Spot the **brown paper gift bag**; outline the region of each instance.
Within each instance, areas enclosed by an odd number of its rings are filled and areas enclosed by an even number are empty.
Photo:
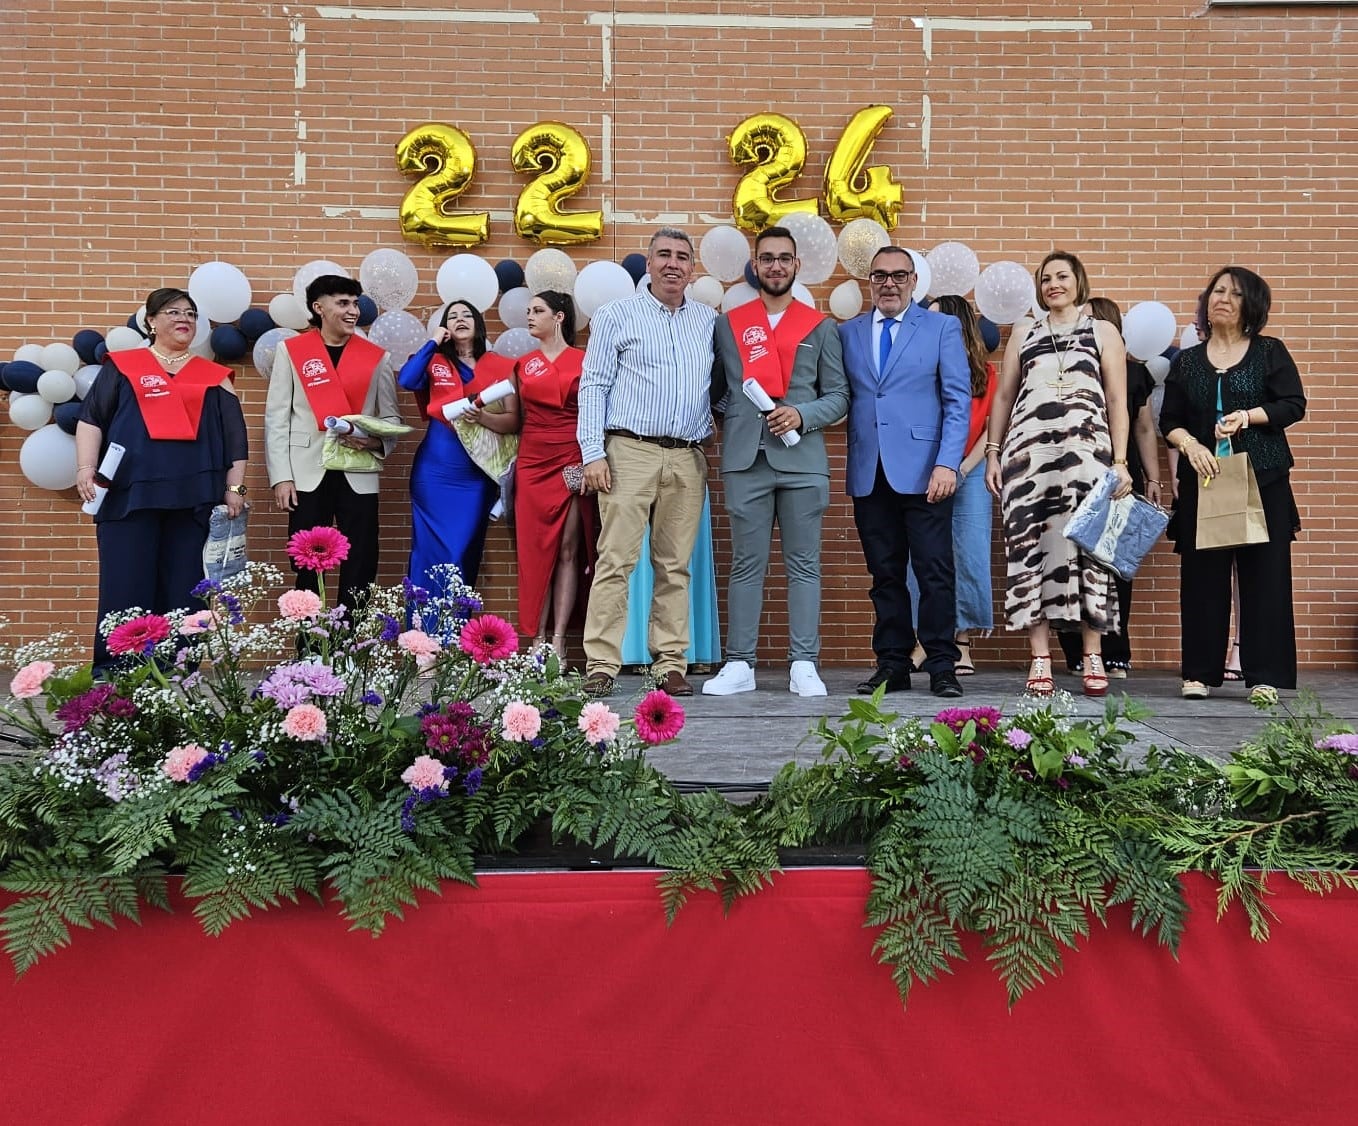
[[[1199,488],[1195,547],[1199,550],[1234,547],[1267,542],[1268,532],[1257,479],[1248,455],[1242,452],[1218,458],[1220,473]]]

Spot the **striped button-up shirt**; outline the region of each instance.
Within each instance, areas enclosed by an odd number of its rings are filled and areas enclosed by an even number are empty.
[[[713,433],[709,391],[713,354],[713,329],[717,314],[709,307],[689,298],[674,312],[644,289],[635,296],[606,304],[593,316],[579,391],[579,415],[577,435],[583,462],[588,463],[604,458],[604,431],[622,428],[640,435],[699,441]]]

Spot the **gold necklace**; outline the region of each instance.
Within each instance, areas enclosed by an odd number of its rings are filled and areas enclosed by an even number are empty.
[[[1053,349],[1058,365],[1058,378],[1056,382],[1057,394],[1064,397],[1066,385],[1065,375],[1066,371],[1062,360],[1069,350],[1069,340],[1079,327],[1080,319],[1078,315],[1075,321],[1068,330],[1058,335],[1049,317],[1047,324],[1049,334],[1053,342]],[[1061,344],[1062,339],[1067,342],[1065,349]]]
[[[165,364],[175,364],[180,363],[187,359],[192,353],[186,352],[174,357],[168,356],[160,352],[154,345],[150,345],[149,347],[153,354]]]

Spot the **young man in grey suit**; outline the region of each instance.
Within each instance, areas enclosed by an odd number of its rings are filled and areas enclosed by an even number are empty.
[[[866,695],[885,685],[886,692],[910,688],[910,654],[917,638],[923,649],[932,693],[943,698],[963,695],[954,667],[960,653],[955,642],[956,605],[951,511],[970,420],[970,371],[958,319],[923,309],[910,298],[917,277],[908,251],[886,246],[872,260],[869,279],[874,309],[839,326],[851,396],[848,430],[847,484],[868,569],[876,620],[872,639],[878,668],[856,688]],[[912,562],[921,589],[917,632],[913,625],[905,568]]]
[[[790,691],[801,696],[825,696],[827,691],[817,671],[821,586],[820,556],[822,518],[829,502],[829,469],[822,429],[844,418],[850,401],[839,339],[833,323],[791,296],[799,265],[794,237],[785,228],[770,227],[757,236],[753,260],[761,296],[718,319],[714,334],[713,404],[727,400],[722,440],[721,472],[732,535],[732,560],[727,596],[727,662],[717,676],[703,684],[703,694],[724,695],[755,690],[754,664],[774,522],[778,524],[787,578],[790,645]]]

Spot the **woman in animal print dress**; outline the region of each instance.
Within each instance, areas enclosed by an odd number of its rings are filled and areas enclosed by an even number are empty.
[[[1111,573],[1090,562],[1063,534],[1066,523],[1090,488],[1113,466],[1119,477],[1118,497],[1133,488],[1126,461],[1128,437],[1124,343],[1114,327],[1088,315],[1089,283],[1084,267],[1073,254],[1053,250],[1036,271],[1038,302],[1048,315],[1016,322],[1006,351],[989,424],[986,481],[991,492],[1000,499],[1007,560],[1006,611],[1011,629],[1027,629],[1032,657],[1026,688],[1029,694],[1047,696],[1053,692],[1050,629],[1081,631],[1084,657],[1083,683],[1085,695],[1103,696],[1109,685],[1101,654],[1101,634],[1117,625],[1117,597]]]

